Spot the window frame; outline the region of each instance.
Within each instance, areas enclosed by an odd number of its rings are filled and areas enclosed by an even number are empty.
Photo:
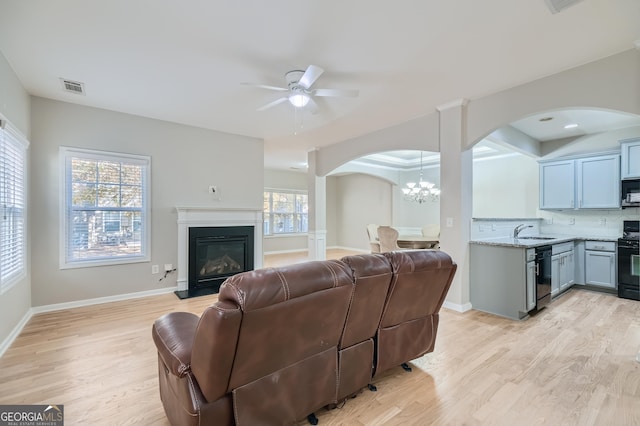
[[[59,231],[60,235],[59,264],[60,269],[71,269],[89,267],[127,264],[149,262],[151,258],[151,156],[61,146],[59,150],[60,170],[60,216]],[[69,223],[71,204],[73,195],[71,181],[71,174],[67,167],[71,158],[79,158],[91,160],[103,160],[131,164],[137,164],[142,166],[142,206],[140,210],[142,224],[140,228],[141,236],[140,240],[141,254],[95,257],[84,259],[70,259],[68,255],[70,238]],[[84,208],[80,210],[92,210],[106,212],[121,212],[127,209],[119,208],[108,208],[95,206],[95,208]]]
[[[308,191],[304,190],[269,188],[264,188],[263,193],[270,193],[270,201],[269,210],[263,210],[263,229],[264,237],[269,238],[304,236],[308,234]],[[274,223],[273,219],[275,213],[281,213],[273,211],[273,193],[289,194],[294,196],[303,195],[307,196],[307,213],[301,213],[293,212],[294,216],[299,215],[305,215],[307,218],[307,231],[281,232],[273,233]],[[269,225],[270,233],[266,233],[264,224],[268,221]]]
[[[12,144],[12,149],[20,154],[21,168],[20,175],[21,183],[20,188],[22,199],[20,200],[21,206],[19,218],[21,219],[21,241],[17,244],[20,248],[19,258],[16,263],[16,270],[9,273],[7,277],[2,276],[3,264],[0,268],[0,295],[8,291],[27,276],[27,269],[28,211],[27,213],[29,193],[28,192],[28,154],[29,142],[26,137],[0,114],[0,152],[4,159],[4,154],[5,144]],[[0,181],[4,181],[3,159],[0,163]],[[0,262],[6,261],[6,257],[3,257]],[[3,199],[4,194],[1,194],[0,199]],[[0,237],[4,237],[3,236],[0,230]],[[11,193],[15,196],[16,191]],[[4,209],[6,206],[0,206]]]

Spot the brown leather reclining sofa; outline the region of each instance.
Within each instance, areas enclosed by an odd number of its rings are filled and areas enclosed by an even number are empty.
[[[285,267],[262,269],[239,274],[227,279],[220,289],[218,301],[206,309],[201,317],[185,312],[169,312],[154,323],[152,333],[158,352],[160,396],[171,425],[225,425],[290,424],[303,419],[318,409],[343,401],[367,386],[375,375],[433,351],[441,307],[456,270],[456,264],[442,251],[417,250],[349,256],[339,260],[315,261]]]

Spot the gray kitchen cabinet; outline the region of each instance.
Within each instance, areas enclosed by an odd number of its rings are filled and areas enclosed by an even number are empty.
[[[560,260],[560,292],[564,291],[570,287],[575,283],[575,274],[574,251],[572,250],[568,252],[563,254]]]
[[[640,178],[640,138],[633,138],[620,141],[621,147],[621,178],[623,179]]]
[[[471,244],[470,249],[470,268],[473,272],[470,276],[470,298],[473,309],[515,319],[521,319],[527,316],[529,311],[535,308],[535,267],[531,269],[530,264],[527,260],[527,249],[520,247],[511,247],[488,245],[479,245]],[[535,249],[532,254],[535,256]]]
[[[552,272],[551,287],[551,293],[552,297],[558,294],[560,290],[560,255],[553,255],[552,258],[552,264],[551,268]]]
[[[590,156],[540,163],[540,209],[560,210],[573,209],[603,209],[620,208],[620,154],[608,154],[606,155]]]
[[[540,175],[540,192],[539,209],[573,209],[575,197],[575,163],[573,159],[566,160],[540,163],[539,171]]]
[[[575,284],[585,285],[585,241],[576,241],[574,251],[575,277]]]
[[[580,209],[588,209],[619,208],[621,200],[620,193],[620,156],[616,154],[576,159],[576,166],[577,198],[577,203],[576,207]]]
[[[552,246],[552,296],[554,296],[561,292],[565,291],[575,283],[574,242],[567,242],[569,243],[556,244]]]
[[[616,263],[615,242],[586,241],[585,246],[585,284],[598,286],[608,288],[616,288]]]
[[[526,299],[527,311],[530,311],[536,308],[536,282],[537,274],[535,258],[536,256],[535,249],[527,249],[526,254],[527,261],[526,268]]]

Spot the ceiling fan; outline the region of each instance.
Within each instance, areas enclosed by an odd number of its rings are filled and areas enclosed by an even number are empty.
[[[314,65],[309,65],[305,71],[299,70],[293,70],[285,73],[286,87],[280,87],[260,84],[246,83],[241,84],[275,91],[288,92],[285,96],[260,107],[256,110],[263,111],[282,103],[288,101],[296,108],[305,108],[313,113],[317,112],[317,105],[313,98],[314,96],[323,97],[357,97],[360,92],[356,89],[347,90],[343,89],[311,89],[316,80],[325,72],[322,68]]]

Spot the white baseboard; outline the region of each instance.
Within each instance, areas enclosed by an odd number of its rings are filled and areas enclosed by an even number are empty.
[[[120,301],[139,298],[163,294],[170,293],[177,290],[177,286],[139,292],[122,294],[91,299],[60,303],[35,307],[31,308],[32,313],[35,314],[87,306],[98,304]]]
[[[112,302],[139,298],[169,293],[177,290],[177,286],[139,292],[116,295],[70,302],[33,307],[28,310],[20,321],[11,332],[0,344],[0,359],[6,351],[12,344],[22,331],[32,316],[36,314],[92,305]]]
[[[458,304],[444,300],[446,301],[443,303],[443,307],[449,309],[462,313],[466,312],[472,309],[472,307],[471,303],[459,304]]]
[[[368,249],[357,248],[341,246],[330,246],[332,247],[328,247],[328,249],[335,249],[340,250],[353,251],[363,253],[370,253],[370,250]]]
[[[288,250],[274,251],[264,252],[264,255],[289,254],[290,253],[299,253],[308,252],[308,249],[296,249]],[[360,248],[355,248],[340,246],[329,246],[326,250],[344,250],[360,252],[364,253],[368,253],[371,251]]]
[[[288,250],[270,251],[266,252],[265,250],[264,255],[273,255],[282,254],[299,253],[308,252],[308,249],[304,248],[306,249],[294,249]]]
[[[20,334],[25,326],[33,315],[32,309],[29,309],[20,321],[14,328],[11,332],[0,344],[0,359],[6,351]]]

